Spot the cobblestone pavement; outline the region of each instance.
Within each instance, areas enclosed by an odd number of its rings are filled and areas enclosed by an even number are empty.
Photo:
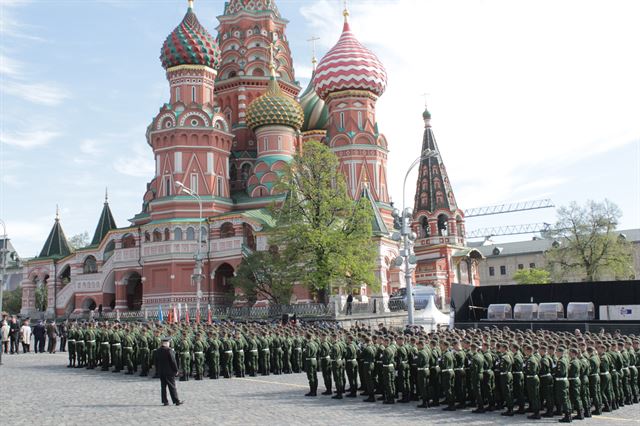
[[[447,424],[464,423],[470,425],[502,423],[528,423],[523,415],[505,419],[497,413],[474,415],[467,410],[450,413],[435,409],[416,409],[417,403],[391,405],[361,403],[362,398],[333,400],[326,396],[307,398],[303,396],[307,391],[306,376],[302,374],[248,378],[177,382],[179,396],[186,401],[185,405],[164,407],[160,403],[159,380],[85,369],[66,369],[66,354],[3,355],[4,365],[0,367],[0,390],[3,396],[0,405],[0,425],[70,425],[103,422],[111,424],[142,425],[166,423],[185,425],[208,424],[233,425],[285,425],[316,424],[320,425],[405,424]],[[626,424],[640,423],[640,408],[635,405],[604,415],[577,423],[581,425],[596,424]],[[556,418],[540,420],[536,424],[558,424]],[[319,390],[324,391],[321,376]]]

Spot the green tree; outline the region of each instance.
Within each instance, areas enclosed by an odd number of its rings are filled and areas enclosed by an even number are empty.
[[[74,235],[68,239],[69,246],[74,251],[85,247],[89,245],[90,241],[88,232],[84,230],[84,232]]]
[[[270,233],[270,242],[281,248],[281,256],[287,263],[286,267],[290,269],[292,281],[304,284],[315,293],[322,292],[326,295],[332,286],[355,286],[365,283],[375,289],[377,284],[373,272],[375,268],[375,252],[372,240],[372,212],[367,200],[355,201],[349,196],[343,175],[338,169],[338,159],[325,145],[314,141],[305,143],[303,154],[297,154],[279,181],[276,189],[288,195],[281,206],[273,207],[273,213],[277,224]]]
[[[10,314],[18,314],[22,306],[22,291],[21,287],[11,291],[5,291],[3,294],[3,310]]]
[[[571,277],[584,277],[588,281],[596,281],[604,276],[608,275],[618,279],[629,279],[633,274],[633,248],[620,233],[615,231],[621,212],[617,205],[605,199],[602,203],[588,201],[585,206],[581,206],[574,202],[567,207],[561,207],[558,211],[558,221],[548,236],[555,239],[553,246],[545,255],[548,267],[555,282]]]
[[[48,290],[46,284],[42,284],[36,288],[35,293],[35,300],[36,310],[43,311],[47,310],[48,296]]]
[[[530,269],[523,269],[519,270],[514,274],[513,279],[519,284],[546,284],[551,282],[551,276],[548,270],[537,268],[532,268]]]
[[[243,291],[244,295],[250,303],[255,302],[259,297],[263,297],[276,304],[289,304],[293,290],[293,278],[292,269],[288,261],[274,248],[268,251],[257,251],[244,258],[236,271],[236,275],[231,281],[234,286],[240,287]]]

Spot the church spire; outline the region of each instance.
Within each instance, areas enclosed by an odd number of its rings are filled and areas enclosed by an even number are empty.
[[[68,256],[71,252],[69,245],[61,225],[60,222],[59,209],[56,205],[56,214],[54,224],[40,253],[38,258],[62,258]]]
[[[95,246],[99,245],[102,240],[109,231],[117,228],[116,224],[109,206],[108,199],[108,193],[106,188],[105,191],[105,200],[102,212],[91,242],[91,246]]]

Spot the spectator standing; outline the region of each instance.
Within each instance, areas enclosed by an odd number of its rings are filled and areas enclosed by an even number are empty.
[[[32,336],[32,330],[29,324],[29,320],[27,318],[21,327],[19,332],[20,340],[22,344],[23,353],[30,353],[30,347]]]
[[[44,352],[46,336],[46,330],[42,320],[40,320],[33,328],[32,332],[34,337],[34,349],[35,353],[42,353]]]
[[[66,342],[67,344],[67,322],[65,321],[58,324],[58,335],[60,338],[60,346],[59,351],[61,352],[65,352]]]
[[[9,335],[10,331],[10,327],[6,320],[2,320],[2,326],[0,329],[0,335],[2,343],[2,347],[1,350],[5,353],[3,354],[8,354],[9,348],[10,339]]]
[[[16,316],[12,316],[11,320],[9,324],[10,329],[9,333],[10,343],[10,354],[17,354],[19,350],[20,334],[20,325],[18,324]]]
[[[350,293],[347,298],[347,300],[346,315],[352,315],[353,296],[351,293]]]
[[[47,349],[49,353],[55,353],[56,351],[57,337],[57,328],[54,320],[51,320],[51,322],[47,324],[46,329],[48,341],[48,349]]]

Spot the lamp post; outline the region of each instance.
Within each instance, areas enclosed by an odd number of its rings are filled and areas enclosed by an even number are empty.
[[[400,232],[394,232],[391,238],[395,241],[402,241],[403,247],[400,251],[400,255],[394,262],[397,267],[405,265],[405,280],[407,300],[408,320],[409,325],[414,325],[414,306],[413,287],[411,283],[411,265],[414,265],[417,261],[413,251],[414,242],[417,237],[416,233],[411,231],[411,221],[413,213],[412,209],[406,207],[406,199],[405,195],[406,189],[406,183],[410,173],[423,159],[435,157],[437,152],[430,149],[425,149],[418,158],[415,159],[406,172],[403,184],[402,214],[395,208],[393,214],[396,223],[396,227]]]
[[[3,309],[3,291],[5,286],[6,268],[8,248],[8,242],[6,228],[4,221],[0,220],[0,225],[2,225],[3,231],[2,238],[3,244],[0,250],[1,273],[0,277],[1,281],[0,288],[0,325],[2,320],[1,314]],[[2,365],[2,353],[5,348],[0,348],[0,365]]]
[[[201,291],[202,269],[202,258],[201,249],[202,237],[201,233],[202,225],[201,227],[202,219],[202,201],[201,197],[179,181],[176,181],[175,184],[181,191],[191,196],[197,200],[199,207],[199,217],[197,235],[198,240],[196,249],[194,271],[193,278],[196,282],[197,291],[196,318],[197,318],[200,311],[200,305],[202,292]]]

